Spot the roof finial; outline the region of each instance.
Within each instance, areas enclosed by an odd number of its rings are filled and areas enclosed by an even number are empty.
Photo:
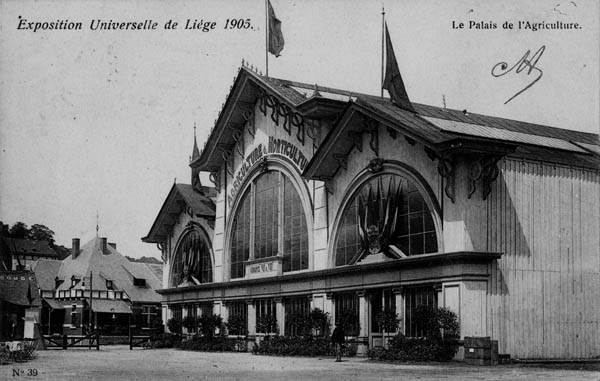
[[[96,218],[97,216],[96,231],[96,236],[99,237],[99,214],[97,209],[97,214]]]
[[[443,102],[443,108],[446,109],[446,99],[444,94],[442,94]]]

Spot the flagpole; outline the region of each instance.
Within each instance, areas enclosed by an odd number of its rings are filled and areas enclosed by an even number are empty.
[[[381,82],[380,86],[381,90],[381,98],[385,97],[384,96],[383,84],[384,80],[384,52],[385,30],[385,10],[383,6],[382,7],[382,35],[381,56]]]
[[[265,39],[265,52],[266,74],[267,78],[269,74],[268,64],[268,60],[269,40],[269,23],[268,4],[268,0],[265,0],[265,32],[266,30]]]

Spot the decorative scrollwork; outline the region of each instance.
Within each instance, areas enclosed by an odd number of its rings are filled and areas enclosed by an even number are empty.
[[[380,156],[379,155],[378,128],[379,124],[378,122],[368,117],[364,117],[364,130],[370,134],[369,146],[375,154],[376,156]]]
[[[209,178],[209,179],[214,185],[218,193],[220,193],[221,187],[220,171],[217,170],[210,173]]]
[[[259,109],[266,117],[267,113],[267,107],[271,109],[270,116],[276,126],[280,125],[280,118],[284,119],[282,125],[284,130],[290,135],[293,127],[297,128],[296,136],[302,145],[304,145],[306,133],[305,121],[301,114],[296,112],[288,105],[282,102],[276,97],[267,93],[263,90],[259,88],[258,95],[258,101]]]
[[[485,200],[491,191],[491,183],[496,180],[499,174],[499,170],[497,164],[502,157],[498,155],[489,157],[484,160],[482,174],[482,199]]]
[[[352,131],[348,131],[347,133],[348,137],[352,140],[353,143],[355,148],[360,152],[362,152],[362,132]]]
[[[347,155],[343,154],[333,154],[333,158],[338,164],[338,166],[345,170],[347,170]]]
[[[222,153],[222,157],[225,163],[225,167],[228,174],[232,177],[233,177],[233,169],[229,167],[231,162],[231,167],[233,167],[233,156],[231,151],[229,150],[223,150]]]
[[[437,165],[438,173],[446,180],[446,184],[444,188],[444,191],[448,198],[454,203],[455,201],[455,167],[453,161],[449,158],[438,156],[438,167]]]
[[[240,130],[236,129],[232,131],[232,137],[233,139],[236,143],[236,151],[240,156],[243,160],[244,154],[244,147],[243,130]]]

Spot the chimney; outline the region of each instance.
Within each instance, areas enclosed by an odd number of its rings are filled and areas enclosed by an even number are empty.
[[[112,247],[112,248],[116,250],[117,248],[117,244],[115,243],[110,243],[109,241],[108,245]]]
[[[79,256],[80,252],[80,239],[78,238],[73,238],[72,241],[72,259],[76,259]]]
[[[107,239],[106,237],[102,237],[101,240],[101,249],[103,254],[110,254],[110,253],[107,248]]]

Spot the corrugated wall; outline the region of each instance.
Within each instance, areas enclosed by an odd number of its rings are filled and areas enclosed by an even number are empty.
[[[487,201],[487,250],[504,252],[503,257],[491,266],[491,277],[488,292],[488,333],[499,341],[500,353],[508,353],[517,358],[588,358],[600,355],[600,176],[598,171],[510,159],[497,163],[502,170]]]

